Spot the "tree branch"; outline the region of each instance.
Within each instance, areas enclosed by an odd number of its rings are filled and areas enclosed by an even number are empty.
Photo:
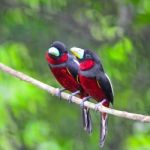
[[[0,70],[9,74],[15,77],[27,82],[40,88],[46,91],[51,94],[56,96],[58,89],[43,83],[21,72],[15,70],[1,63],[0,64]],[[116,109],[107,108],[103,106],[99,106],[98,109],[101,112],[105,112],[112,115],[116,116],[133,120],[135,120],[143,122],[150,122],[150,116],[147,116],[139,114],[131,113],[123,111],[115,110]],[[87,102],[84,103],[85,106],[89,108],[94,110],[95,108],[95,104],[87,101]],[[74,96],[73,95],[72,101],[77,104],[79,105],[80,104],[82,100],[81,99]],[[61,95],[63,99],[68,100],[68,99],[70,95],[64,92],[62,92]]]

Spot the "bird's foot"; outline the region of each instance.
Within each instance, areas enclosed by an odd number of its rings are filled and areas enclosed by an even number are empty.
[[[84,106],[84,102],[89,101],[89,100],[91,97],[92,96],[88,96],[83,98],[81,104],[80,102],[80,107],[83,108]]]
[[[72,101],[72,97],[80,93],[79,89],[78,91],[71,93],[68,99],[68,102],[71,103]]]
[[[95,109],[94,107],[95,111],[98,111],[99,106],[101,106],[108,100],[104,99],[102,101],[96,104],[95,105]]]
[[[61,93],[67,89],[63,88],[60,88],[59,90],[59,87],[57,93],[56,91],[56,96],[58,96],[61,101]]]
[[[113,109],[113,106],[111,102],[109,107]]]

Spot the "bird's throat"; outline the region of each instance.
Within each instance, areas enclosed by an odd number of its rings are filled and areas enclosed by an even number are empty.
[[[68,59],[68,55],[66,53],[62,55],[62,56],[57,58],[57,59],[52,57],[47,54],[49,53],[46,53],[46,57],[47,61],[51,64],[55,64],[54,65],[63,63],[67,61]]]

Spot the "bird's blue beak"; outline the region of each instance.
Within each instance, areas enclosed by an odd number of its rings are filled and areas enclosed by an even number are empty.
[[[54,47],[52,47],[48,49],[48,54],[55,56],[59,56],[60,54],[58,49]]]

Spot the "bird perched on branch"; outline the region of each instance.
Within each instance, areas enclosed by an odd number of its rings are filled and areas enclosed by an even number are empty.
[[[74,56],[69,53],[66,47],[62,42],[56,41],[51,45],[51,46],[46,53],[46,59],[48,63],[50,69],[57,81],[64,87],[58,90],[57,97],[58,95],[61,99],[61,92],[65,90],[67,90],[71,92],[73,92],[69,98],[69,102],[71,102],[71,97],[77,94],[78,94],[79,97],[83,99],[83,101],[84,101],[89,98],[88,94],[86,93],[80,84],[78,80],[78,74],[79,64],[77,60]],[[83,123],[84,129],[89,133],[91,133],[92,129],[91,119],[89,109],[85,107],[82,107]]]
[[[72,53],[76,56],[80,64],[79,67],[80,69],[78,75],[79,73],[79,79],[82,86],[86,92],[98,102],[97,106],[96,104],[96,110],[100,104],[108,108],[110,103],[113,103],[113,92],[112,85],[108,76],[104,71],[103,67],[98,56],[93,52],[89,50],[74,47],[70,49]],[[106,113],[101,113],[100,133],[100,146],[103,147],[105,140],[105,139],[107,132],[107,119],[108,117]]]

